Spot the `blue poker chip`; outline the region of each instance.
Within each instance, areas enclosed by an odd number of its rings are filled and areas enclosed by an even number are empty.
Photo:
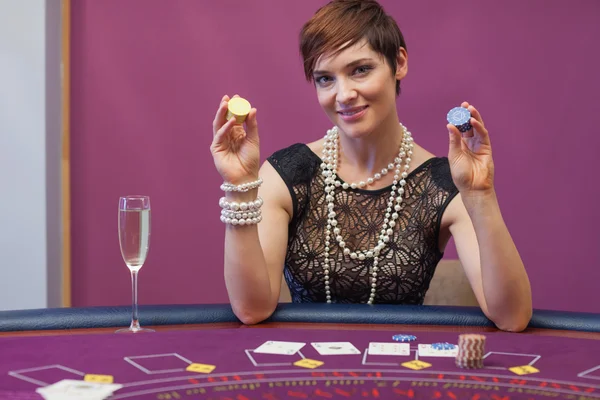
[[[430,346],[434,349],[439,350],[451,350],[455,348],[456,346],[447,342],[443,342],[445,343],[434,343]]]
[[[447,117],[448,122],[458,128],[460,132],[465,132],[473,128],[470,122],[471,114],[469,110],[463,107],[455,107],[448,112]]]
[[[415,335],[397,334],[395,336],[394,334],[392,338],[394,341],[403,342],[409,342],[417,340]]]

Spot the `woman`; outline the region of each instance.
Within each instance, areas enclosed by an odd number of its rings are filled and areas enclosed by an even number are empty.
[[[450,235],[454,238],[460,260],[483,312],[502,330],[522,331],[530,320],[532,309],[529,281],[519,254],[503,221],[494,189],[492,152],[488,133],[478,109],[465,102],[461,106],[470,111],[472,129],[462,134],[454,125],[448,125],[449,151],[447,158],[436,157],[416,143],[397,115],[396,98],[400,92],[400,82],[407,75],[408,58],[404,39],[395,21],[374,0],[334,0],[320,9],[302,28],[300,47],[304,60],[306,78],[314,83],[318,100],[334,127],[319,141],[291,146],[275,153],[260,167],[257,111],[253,108],[248,115],[245,129],[233,119],[226,119],[229,96],[223,97],[213,122],[214,139],[211,148],[217,170],[225,180],[222,219],[227,225],[225,239],[225,280],[233,310],[241,321],[248,324],[258,323],[271,315],[278,303],[283,273],[294,302],[331,302],[421,304]]]

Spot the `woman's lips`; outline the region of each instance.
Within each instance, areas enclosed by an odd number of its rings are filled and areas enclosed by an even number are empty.
[[[342,110],[336,111],[345,122],[352,122],[357,120],[364,116],[368,107],[369,106],[362,106],[360,107],[353,107],[348,109]]]

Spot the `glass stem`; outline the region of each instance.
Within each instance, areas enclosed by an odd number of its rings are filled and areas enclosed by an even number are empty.
[[[131,270],[132,290],[132,319],[130,327],[131,330],[139,330],[140,328],[138,313],[137,289],[138,271]]]

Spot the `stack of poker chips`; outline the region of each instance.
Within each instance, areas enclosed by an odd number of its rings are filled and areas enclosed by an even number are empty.
[[[227,121],[235,117],[237,124],[242,124],[251,110],[251,106],[249,102],[245,99],[240,97],[235,97],[230,99],[228,103],[228,109],[226,117]]]
[[[472,129],[472,125],[470,123],[471,114],[469,110],[463,107],[455,107],[448,112],[447,117],[447,121],[451,124],[457,127],[459,131],[464,133]]]
[[[392,339],[395,341],[400,342],[411,342],[416,340],[416,336],[415,335],[399,334],[395,334],[397,335],[393,335]]]
[[[476,334],[460,334],[458,342],[458,352],[456,358],[456,365],[461,368],[470,369],[483,368],[483,359],[485,351],[485,341],[486,337],[484,335]]]
[[[447,342],[442,342],[444,343],[434,343],[430,346],[434,349],[437,350],[452,350],[456,348],[456,346]]]

